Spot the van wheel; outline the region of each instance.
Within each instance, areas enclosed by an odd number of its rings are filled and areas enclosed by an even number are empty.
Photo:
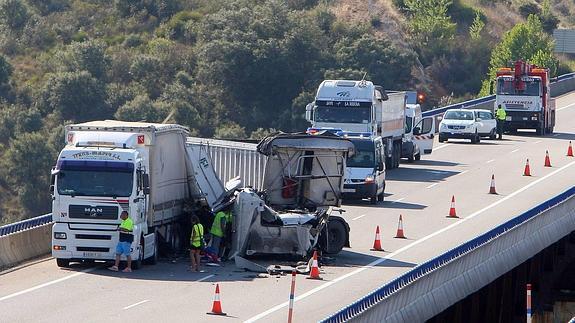
[[[384,192],[383,189],[381,193],[377,195],[377,201],[382,202],[384,201]]]
[[[57,266],[62,268],[66,268],[70,267],[70,260],[68,259],[56,258]]]
[[[496,139],[497,133],[496,134],[496,129],[493,129],[491,135],[490,133],[489,139],[493,140]]]
[[[377,195],[373,196],[370,198],[370,203],[373,205],[377,204]]]
[[[415,155],[415,160],[417,161],[421,160],[421,153],[419,153]]]

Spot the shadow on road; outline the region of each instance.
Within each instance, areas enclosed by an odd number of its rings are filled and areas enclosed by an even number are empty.
[[[333,260],[333,262],[326,262],[326,265],[332,267],[360,267],[365,266],[380,258],[381,257],[387,254],[383,252],[380,257],[369,255],[363,254],[348,250],[342,250]],[[417,266],[417,264],[405,262],[400,261],[391,259],[386,259],[381,262],[374,267],[388,267],[411,268]]]
[[[421,160],[413,163],[416,165],[433,166],[457,166],[462,164],[455,162],[433,160]]]
[[[386,180],[397,181],[431,182],[430,183],[439,181],[444,180],[452,176],[459,174],[459,171],[453,171],[439,170],[424,168],[401,168],[393,172],[389,172],[387,175]],[[447,162],[438,162],[441,163],[449,163]],[[428,161],[431,163],[434,161]]]

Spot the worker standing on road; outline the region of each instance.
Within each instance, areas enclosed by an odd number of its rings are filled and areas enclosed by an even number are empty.
[[[506,118],[506,112],[503,108],[501,104],[500,103],[496,112],[497,130],[498,136],[501,141],[504,130],[504,126]]]
[[[192,232],[190,238],[190,247],[191,247],[190,251],[191,265],[190,269],[197,272],[201,270],[199,268],[200,266],[200,259],[201,255],[200,254],[203,248],[205,247],[204,242],[204,229],[197,216],[193,214],[191,219],[192,223]]]
[[[226,230],[226,222],[228,218],[228,213],[230,212],[227,208],[216,213],[215,218],[214,216],[214,221],[210,230],[211,238],[210,245],[214,251],[215,254],[219,257],[220,246]]]
[[[132,219],[128,215],[128,211],[122,211],[120,217],[122,221],[121,222],[118,228],[119,234],[119,241],[116,247],[116,257],[114,266],[107,268],[113,271],[118,271],[118,267],[120,262],[121,255],[125,255],[127,259],[127,265],[123,272],[131,272],[131,246],[134,239],[133,234],[133,229],[134,225]]]

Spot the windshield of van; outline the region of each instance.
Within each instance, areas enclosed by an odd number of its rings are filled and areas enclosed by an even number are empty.
[[[369,140],[355,140],[351,139],[355,147],[355,156],[348,158],[346,163],[348,167],[369,168],[374,168],[375,164],[375,151],[373,141]]]
[[[117,197],[129,197],[132,192],[134,172],[134,165],[130,163],[120,162],[94,161],[64,161],[59,164],[59,172],[57,175],[57,187],[58,193],[62,195],[79,196],[94,196]]]
[[[343,123],[352,123],[367,124],[371,122],[371,107],[335,107],[319,106],[315,109],[314,116],[315,122]]]
[[[452,120],[474,120],[474,117],[473,112],[469,111],[447,111],[444,116],[443,119]]]

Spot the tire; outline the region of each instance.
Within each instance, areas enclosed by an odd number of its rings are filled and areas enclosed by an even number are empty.
[[[57,264],[58,267],[63,268],[69,268],[70,266],[70,260],[68,259],[57,258],[56,260]]]
[[[409,156],[407,159],[408,163],[413,163],[415,161],[415,157],[413,156]]]
[[[328,220],[327,227],[326,229],[322,230],[321,235],[319,241],[319,246],[321,250],[328,254],[336,254],[340,252],[346,244],[347,240],[347,230],[345,226],[341,221],[337,220]],[[327,232],[327,237],[326,234],[326,230]]]
[[[477,133],[476,135],[470,138],[471,144],[476,144],[477,142]]]
[[[480,143],[481,139],[482,138],[478,135],[480,134],[475,135],[477,136],[476,139],[476,143]]]
[[[415,160],[417,161],[421,160],[421,153],[419,153],[415,155]]]
[[[494,140],[495,140],[497,136],[496,129],[493,129],[491,134],[489,135],[489,139]]]
[[[370,197],[370,204],[375,205],[377,204],[377,199],[378,199],[377,195],[373,195],[375,196]]]
[[[140,242],[139,255],[137,260],[132,260],[132,269],[137,270],[142,268],[144,252],[144,246],[145,248],[143,236],[142,238],[141,236]]]
[[[379,202],[383,202],[384,200],[384,191],[383,189],[381,193],[377,195],[377,201]]]

